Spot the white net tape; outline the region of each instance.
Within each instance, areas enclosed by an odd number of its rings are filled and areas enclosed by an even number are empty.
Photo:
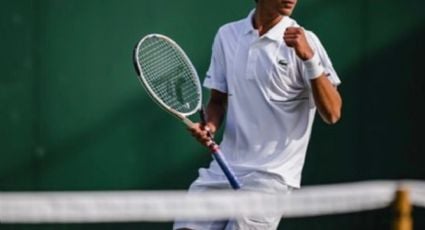
[[[389,206],[393,200],[395,192],[400,185],[410,190],[412,204],[421,207],[425,207],[425,182],[415,181],[373,181],[369,182],[346,183],[333,185],[306,186],[288,196],[263,194],[237,191],[216,191],[189,195],[184,191],[161,191],[85,192],[38,192],[0,193],[0,223],[79,223],[148,221],[152,222],[171,221],[178,219],[205,220],[237,218],[243,216],[253,216],[277,214],[287,217],[300,217],[347,213],[385,208]]]

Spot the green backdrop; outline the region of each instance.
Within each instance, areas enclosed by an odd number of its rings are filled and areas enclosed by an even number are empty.
[[[187,133],[184,126],[154,105],[140,85],[132,66],[132,48],[143,35],[154,32],[168,35],[177,41],[189,55],[202,78],[208,67],[213,37],[219,26],[227,22],[245,17],[254,6],[253,1],[145,0],[2,0],[0,10],[0,144],[0,191],[122,190],[185,189],[197,175],[197,169],[208,164],[210,157]],[[378,179],[425,179],[425,145],[421,137],[424,129],[425,105],[424,55],[425,47],[425,0],[366,0],[348,1],[326,0],[300,0],[294,16],[300,24],[316,33],[326,48],[343,83],[339,88],[344,100],[342,120],[336,126],[329,126],[317,119],[314,128],[303,175],[303,185]],[[121,225],[112,229],[129,229],[141,227],[137,225]],[[84,228],[72,224],[61,228]],[[167,228],[170,226],[156,225],[150,228]],[[18,226],[7,226],[14,229]]]

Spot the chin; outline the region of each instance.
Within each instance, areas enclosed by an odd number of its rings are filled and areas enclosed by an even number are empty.
[[[284,16],[290,16],[291,15],[293,10],[291,9],[292,10],[287,9],[283,9],[279,11],[280,14]]]

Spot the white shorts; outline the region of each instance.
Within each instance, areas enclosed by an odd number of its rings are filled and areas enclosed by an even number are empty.
[[[198,221],[176,220],[174,224],[173,229],[185,228],[195,230],[270,230],[277,229],[282,216],[262,216],[260,217],[246,217],[235,220],[222,220]],[[242,184],[241,190],[246,191],[250,191],[270,193],[288,194],[294,189],[281,181],[275,176],[270,174],[258,172],[254,172],[238,178]],[[199,176],[191,185],[189,189],[189,193],[201,192],[208,190],[213,190],[232,189],[224,175],[217,175],[212,173],[205,169],[199,169]]]

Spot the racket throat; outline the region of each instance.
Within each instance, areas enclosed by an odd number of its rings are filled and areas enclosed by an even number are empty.
[[[179,117],[182,121],[187,127],[193,127],[194,125],[194,123],[186,117],[184,116],[179,115]]]

